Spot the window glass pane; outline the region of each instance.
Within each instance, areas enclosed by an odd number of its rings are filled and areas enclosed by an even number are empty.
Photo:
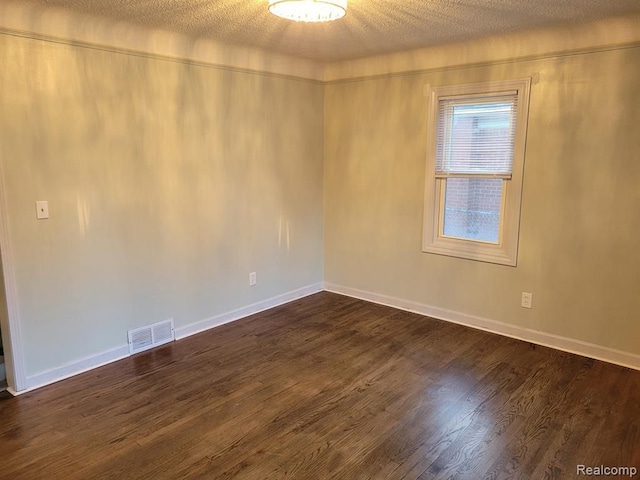
[[[503,180],[487,178],[447,178],[445,186],[444,218],[443,225],[443,235],[446,236],[494,243],[498,243],[499,239],[500,216],[502,197]]]
[[[435,171],[440,174],[453,173],[510,174],[512,170],[513,154],[513,146],[515,135],[515,102],[469,103],[458,104],[452,100],[441,101],[438,135],[438,151]]]

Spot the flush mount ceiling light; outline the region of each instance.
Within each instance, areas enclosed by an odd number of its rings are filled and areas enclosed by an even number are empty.
[[[336,20],[343,17],[346,13],[347,4],[347,0],[269,0],[269,11],[275,15],[290,20],[306,22],[322,22]]]

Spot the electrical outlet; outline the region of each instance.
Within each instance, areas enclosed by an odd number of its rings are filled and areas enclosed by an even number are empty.
[[[257,283],[257,276],[256,272],[251,272],[249,275],[249,285],[251,286],[255,286]]]
[[[533,308],[532,307],[532,293],[524,292],[522,292],[521,301],[521,307],[529,309]]]

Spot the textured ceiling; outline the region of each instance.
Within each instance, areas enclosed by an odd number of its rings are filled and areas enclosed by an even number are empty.
[[[232,44],[255,46],[282,53],[322,61],[337,61],[444,43],[460,41],[519,30],[600,19],[605,17],[640,12],[640,0],[349,0],[347,16],[340,20],[322,24],[303,24],[277,18],[267,11],[267,0],[27,0],[23,3],[66,8],[73,11],[214,40]]]

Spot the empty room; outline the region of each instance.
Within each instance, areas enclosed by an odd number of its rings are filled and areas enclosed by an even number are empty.
[[[640,0],[2,0],[0,8],[0,479],[483,479],[638,478],[640,462]]]

